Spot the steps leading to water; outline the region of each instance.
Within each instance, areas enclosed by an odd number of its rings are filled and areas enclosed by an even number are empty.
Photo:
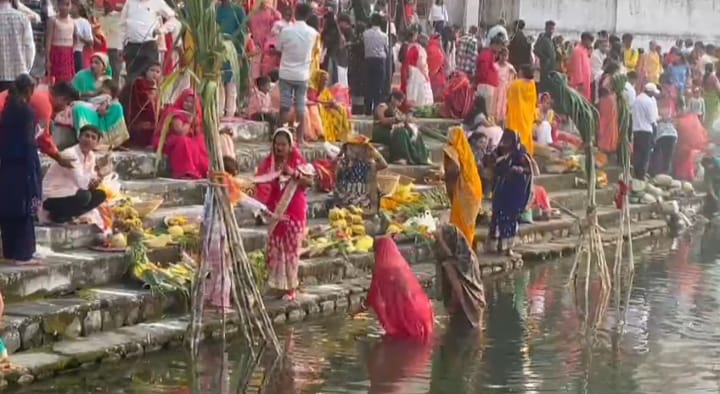
[[[0,335],[8,345],[13,363],[22,367],[18,372],[0,376],[0,391],[5,380],[12,383],[44,378],[65,370],[99,362],[135,356],[167,346],[180,343],[188,323],[177,297],[166,298],[151,294],[129,279],[128,270],[130,262],[125,253],[108,253],[92,251],[87,247],[95,244],[98,230],[86,225],[38,226],[36,232],[47,265],[21,267],[0,265],[0,287],[6,299],[6,313]],[[301,289],[297,301],[292,303],[269,298],[264,301],[275,323],[300,321],[309,316],[344,312],[360,303],[368,287],[374,259],[372,254],[353,254],[346,259],[341,256],[301,259],[299,271]],[[584,218],[585,190],[575,188],[576,174],[550,174],[537,177],[536,183],[545,187],[552,201],[576,213],[544,222],[520,225],[517,251],[523,254],[523,261],[514,261],[505,257],[480,255],[483,273],[488,276],[519,268],[521,264],[563,256],[574,252],[580,227],[576,217]],[[162,207],[144,220],[147,226],[158,225],[168,214],[196,218],[201,215],[206,182],[155,177],[156,158],[152,152],[130,151],[114,153],[114,161],[124,191],[129,194],[150,195],[164,198]],[[235,132],[236,148],[244,177],[250,177],[259,163],[270,151],[269,132],[265,126],[256,122],[240,122]],[[405,240],[398,245],[423,285],[431,285],[435,270],[429,245]],[[634,221],[633,234],[638,237],[660,234],[667,225],[657,218],[657,206],[633,205],[631,210]],[[246,251],[265,248],[267,239],[266,226],[255,226],[252,212],[239,206],[236,210]],[[598,220],[608,231],[604,236],[608,242],[614,241],[620,212],[612,206],[614,187],[598,190]],[[310,192],[308,196],[309,226],[327,223],[328,210],[333,204],[332,195]],[[420,180],[433,170],[437,165],[391,166],[392,171]],[[174,260],[180,253],[176,246],[152,251],[150,258],[154,261]],[[322,143],[308,143],[302,149],[308,160],[326,157]],[[358,133],[371,135],[372,121],[366,117],[352,120]],[[445,120],[421,120],[423,127],[443,130],[457,122]],[[425,139],[433,154],[433,163],[441,163],[442,142]],[[488,234],[484,225],[477,228],[477,242],[482,242]],[[700,196],[681,200],[682,205],[699,205]],[[617,169],[609,168],[607,172],[611,182],[617,179]],[[206,328],[209,335],[219,327],[215,321]]]

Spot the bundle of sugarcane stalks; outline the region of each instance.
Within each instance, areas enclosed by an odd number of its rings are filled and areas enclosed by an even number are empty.
[[[221,182],[211,179],[206,193],[203,229],[203,250],[193,285],[191,302],[192,306],[190,332],[187,336],[192,356],[196,357],[203,334],[204,308],[206,296],[206,282],[211,279],[215,286],[229,301],[231,311],[221,308],[222,336],[224,341],[229,311],[236,317],[237,326],[254,355],[260,348],[280,355],[281,348],[271,321],[264,306],[262,296],[256,285],[234,212],[228,197],[228,191]],[[222,85],[223,65],[229,63],[234,76],[242,79],[237,49],[232,37],[224,36],[217,22],[216,2],[209,0],[185,0],[183,8],[176,10],[184,31],[182,37],[185,50],[181,66],[169,80],[178,80],[177,75],[189,76],[192,84],[203,103],[202,119],[210,162],[210,174],[223,174],[224,170],[219,140],[219,90]]]
[[[585,223],[582,227],[577,251],[571,271],[570,278],[572,284],[577,284],[577,277],[580,273],[580,264],[585,263],[585,310],[589,311],[589,287],[593,266],[598,272],[604,294],[610,289],[612,280],[610,272],[605,256],[600,228],[597,217],[596,190],[596,173],[593,149],[599,124],[599,115],[597,109],[577,92],[568,86],[566,77],[558,72],[552,72],[548,77],[549,92],[553,100],[553,107],[556,112],[569,118],[580,133],[584,144],[585,164],[585,173],[588,179]]]

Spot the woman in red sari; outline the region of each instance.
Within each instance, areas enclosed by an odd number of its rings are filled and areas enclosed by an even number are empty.
[[[446,82],[445,55],[443,51],[441,39],[439,35],[434,35],[430,40],[426,47],[428,68],[429,70],[429,77],[434,97],[435,102],[441,102],[443,98],[444,87]]]
[[[273,133],[271,153],[259,166],[255,180],[257,185],[255,198],[265,204],[274,215],[270,222],[268,231],[267,262],[269,274],[268,283],[270,288],[282,291],[284,300],[293,301],[296,296],[296,290],[299,284],[298,275],[301,248],[307,220],[306,215],[307,205],[306,190],[312,183],[313,169],[306,161],[295,144],[292,132],[286,128],[281,128]]]
[[[165,110],[160,123],[160,127],[154,137],[153,146],[157,152],[167,156],[171,172],[171,177],[179,179],[202,179],[208,175],[209,163],[202,124],[202,110],[199,98],[193,89],[185,89],[172,105]]]
[[[154,132],[157,128],[157,106],[158,104],[157,95],[162,75],[162,70],[159,61],[151,64],[142,76],[135,79],[132,85],[130,99],[127,105],[126,116],[130,137],[126,144],[128,147],[145,148],[152,148],[153,136]]]
[[[414,273],[400,252],[394,240],[390,236],[375,239],[375,263],[370,287],[365,304],[359,312],[372,308],[386,333],[390,338],[425,342],[432,339],[434,319],[433,307],[429,299]]]
[[[475,97],[475,93],[471,83],[467,76],[462,71],[456,71],[450,74],[444,96],[443,107],[443,116],[456,119],[463,119],[468,116],[473,107]]]

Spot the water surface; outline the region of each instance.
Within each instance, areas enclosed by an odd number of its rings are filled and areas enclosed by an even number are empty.
[[[437,337],[428,347],[382,339],[381,333],[372,316],[361,316],[353,320],[343,316],[281,328],[282,340],[292,348],[274,379],[272,394],[313,393],[433,394],[528,393],[651,393],[686,394],[720,393],[720,266],[711,250],[701,250],[702,242],[682,243],[677,251],[666,253],[666,243],[649,245],[638,255],[633,289],[629,298],[623,336],[616,335],[618,315],[614,301],[597,320],[597,334],[591,338],[584,334],[584,325],[583,294],[576,295],[566,287],[571,261],[561,261],[536,266],[486,284],[487,306],[483,330],[473,331],[455,324],[437,307]],[[66,375],[14,391],[18,393],[190,393],[189,362],[184,350],[172,350]],[[203,393],[234,393],[239,374],[237,362],[243,350],[238,344],[232,344],[224,354],[218,343],[206,343],[201,356],[199,384]],[[590,287],[589,305],[592,312],[597,312],[600,286],[594,280]],[[258,385],[263,374],[260,369],[254,374],[253,384]]]

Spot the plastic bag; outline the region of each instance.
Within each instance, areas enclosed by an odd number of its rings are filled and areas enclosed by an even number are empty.
[[[113,172],[104,177],[100,185],[98,186],[98,190],[104,191],[106,195],[107,201],[117,200],[121,195],[121,185],[119,179],[119,175],[115,172]]]

